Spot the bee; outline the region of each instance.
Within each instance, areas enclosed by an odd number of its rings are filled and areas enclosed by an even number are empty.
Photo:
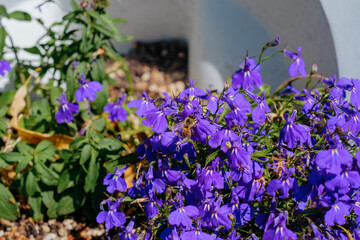
[[[193,132],[193,129],[192,129],[197,123],[196,117],[195,116],[191,114],[185,119],[184,124],[182,130],[182,134],[185,139],[190,139]]]
[[[179,141],[176,143],[177,147],[177,151],[180,151],[180,145],[190,139],[193,133],[193,129],[192,128],[197,124],[197,120],[195,116],[195,115],[192,114],[187,117],[186,118],[182,124],[181,122],[182,126],[181,131],[183,139],[180,141]]]

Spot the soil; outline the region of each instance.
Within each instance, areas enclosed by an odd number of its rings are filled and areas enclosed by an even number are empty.
[[[145,43],[139,42],[134,44],[133,48],[127,55],[123,56],[126,61],[134,85],[135,93],[139,96],[144,90],[151,96],[157,96],[162,92],[167,92],[172,95],[176,95],[184,89],[188,73],[187,65],[188,53],[186,44],[180,41],[175,40],[150,43]],[[8,221],[4,219],[0,219],[0,240],[36,240],[49,240],[62,239],[73,240],[77,239],[92,240],[106,240],[105,229],[103,224],[91,223],[87,222],[85,218],[79,218],[74,214],[56,219],[52,219],[37,221],[33,220],[28,211],[24,211],[25,213],[16,221]],[[110,86],[110,96],[115,97],[119,97],[119,92],[125,92],[129,87],[125,72],[120,69],[121,63],[117,62],[106,62],[106,71],[111,71],[110,76],[117,82],[118,86],[114,87]]]

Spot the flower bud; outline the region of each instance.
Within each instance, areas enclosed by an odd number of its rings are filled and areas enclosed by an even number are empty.
[[[230,86],[229,82],[230,81],[226,80],[224,86],[225,90],[227,90]]]
[[[311,71],[311,75],[316,73],[318,70],[317,64],[313,64],[312,67]]]

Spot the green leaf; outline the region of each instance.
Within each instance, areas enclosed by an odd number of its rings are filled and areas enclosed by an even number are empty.
[[[75,188],[70,193],[70,194],[63,197],[62,197],[58,203],[57,209],[57,213],[60,215],[63,215],[68,214],[73,212],[80,207],[84,205],[86,197],[85,199],[85,195],[86,196],[83,190]]]
[[[18,173],[23,171],[28,165],[33,158],[32,156],[23,156],[18,163],[16,168],[16,172]]]
[[[7,17],[8,15],[6,9],[4,5],[0,5],[0,16],[4,16]]]
[[[0,154],[0,158],[6,161],[7,162],[12,163],[16,163],[20,161],[24,156],[20,153],[16,152],[3,152],[1,153]]]
[[[0,108],[1,108],[12,103],[13,102],[16,91],[15,90],[11,90],[1,94],[0,99]]]
[[[4,136],[5,135],[6,135],[8,127],[7,126],[6,122],[4,120],[0,119],[0,137]]]
[[[80,160],[79,164],[82,165],[90,158],[92,152],[92,148],[91,145],[87,144],[83,147],[83,148],[81,152],[80,159]]]
[[[97,96],[95,100],[96,112],[100,116],[103,111],[104,106],[107,104],[109,95],[108,86],[108,84],[105,80],[102,85],[103,85],[102,91],[98,92],[97,91]]]
[[[52,143],[46,140],[43,140],[36,146],[34,154],[35,155],[35,159],[45,162],[48,160],[52,161],[56,161],[54,157],[56,148],[55,147]]]
[[[49,103],[46,99],[40,99],[42,100],[37,100],[33,102],[31,106],[32,106],[32,111],[34,115],[39,115],[44,119],[48,121],[50,121],[52,116],[51,109]]]
[[[35,159],[35,168],[40,176],[41,179],[43,183],[49,186],[57,186],[59,181],[59,175],[55,172],[49,168],[41,161],[39,161]]]
[[[55,99],[59,99],[61,94],[64,91],[61,88],[57,87],[51,87],[50,90],[50,100],[52,105],[54,105],[58,104],[57,100]]]
[[[0,27],[0,52],[2,53],[5,46],[5,41],[7,34],[6,30],[2,27]]]
[[[104,79],[106,74],[105,73],[105,64],[104,60],[100,59],[97,59],[95,63],[94,61],[91,65],[91,70],[90,72],[92,80],[98,81],[98,82],[102,83]],[[104,89],[104,86],[103,87]]]
[[[34,220],[39,220],[43,218],[43,215],[41,209],[41,197],[39,196],[35,197],[28,197],[28,201],[33,212],[33,216]]]
[[[72,101],[74,97],[73,98],[75,91],[75,82],[73,66],[70,64],[67,70],[66,75],[66,87],[67,91],[66,92],[66,96],[68,100],[68,101]]]
[[[93,192],[96,186],[99,174],[100,166],[99,162],[97,160],[98,152],[94,149],[92,149],[91,157],[87,174],[85,178],[85,180],[84,189],[86,193],[91,192]]]
[[[82,30],[82,36],[80,44],[80,50],[79,48],[80,52],[81,52],[85,54],[87,53],[89,48],[88,41],[88,29],[84,27]]]
[[[59,183],[57,187],[57,193],[61,194],[64,191],[69,188],[73,187],[75,184],[73,180],[71,180],[71,178],[70,174],[69,169],[66,169],[61,175],[59,181]]]
[[[100,149],[104,149],[110,151],[118,151],[122,148],[123,144],[118,139],[112,138],[104,138],[100,140],[99,147]]]
[[[104,165],[104,166],[108,172],[114,172],[115,167],[117,166],[119,167],[126,164],[131,163],[135,163],[140,161],[138,158],[138,154],[136,153],[132,153],[125,156],[123,156],[115,160],[107,161]]]
[[[14,19],[22,21],[31,21],[32,18],[31,17],[28,13],[21,11],[15,11],[13,12],[8,14],[8,18]]]
[[[30,53],[34,54],[41,55],[41,51],[39,50],[37,46],[35,46],[28,48],[24,48],[24,50]]]
[[[104,131],[104,130],[106,126],[106,120],[102,117],[98,117],[100,118],[95,119],[91,125],[93,128],[100,132]]]
[[[71,0],[70,4],[73,9],[78,11],[82,11],[82,9],[80,5],[74,0]]]
[[[28,196],[32,197],[36,192],[40,192],[41,190],[38,184],[37,178],[33,172],[34,171],[30,171],[27,175],[25,183],[25,189]]]
[[[10,191],[2,184],[0,182],[0,218],[2,218],[13,221],[14,220],[16,220],[20,215],[19,209],[14,197]]]
[[[47,211],[47,215],[51,218],[55,218],[58,216],[57,212],[57,208],[58,204],[54,199],[54,191],[42,191],[41,194],[42,199],[45,205],[48,209]]]
[[[21,141],[16,145],[17,150],[21,153],[26,156],[29,156],[33,157],[34,153],[34,149],[32,147],[25,143]]]
[[[212,161],[214,159],[215,159],[218,154],[219,150],[216,151],[212,153],[208,156],[207,156],[206,160],[206,164],[204,165],[206,165]]]

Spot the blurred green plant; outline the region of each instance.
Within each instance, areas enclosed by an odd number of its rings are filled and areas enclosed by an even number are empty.
[[[18,90],[11,90],[0,95],[0,172],[1,176],[0,191],[0,218],[14,220],[20,216],[19,208],[11,192],[25,196],[30,206],[35,220],[39,220],[46,215],[51,218],[71,213],[83,209],[84,214],[92,219],[96,216],[100,202],[103,198],[104,187],[97,182],[103,179],[107,171],[112,171],[116,167],[137,158],[126,159],[122,157],[127,151],[122,142],[115,137],[122,127],[132,125],[128,123],[111,123],[103,113],[103,109],[109,98],[108,84],[116,85],[105,70],[105,60],[110,59],[121,62],[130,84],[128,91],[132,92],[130,75],[124,60],[114,47],[111,41],[122,42],[130,40],[130,36],[121,35],[117,24],[127,22],[123,19],[114,18],[103,9],[109,5],[109,1],[79,1],[71,0],[73,10],[60,20],[47,28],[41,19],[34,19],[47,31],[34,46],[22,49],[16,46],[1,21],[4,18],[30,22],[32,18],[28,13],[19,11],[8,13],[5,7],[0,4],[0,47],[1,59],[5,53],[14,55],[13,59],[8,59],[12,64],[12,69],[9,74],[10,78],[15,80]],[[72,101],[76,90],[79,86],[77,79],[84,73],[85,77],[101,83],[103,87],[93,104],[88,102],[80,102],[80,111],[74,122],[67,124],[57,124],[54,113],[60,106],[57,100],[66,85],[67,100]],[[22,60],[18,55],[20,50],[39,56],[39,62]],[[18,121],[17,116],[24,109],[14,110],[10,108],[20,106],[25,99],[25,113]],[[64,142],[60,149],[57,141],[71,140],[76,136],[70,145]],[[40,79],[48,75],[52,76],[46,84],[41,84]],[[36,93],[37,100],[31,101],[29,92]],[[9,126],[16,127],[16,131],[10,131]],[[57,139],[52,136],[62,136]],[[37,78],[32,77],[36,72]]]

